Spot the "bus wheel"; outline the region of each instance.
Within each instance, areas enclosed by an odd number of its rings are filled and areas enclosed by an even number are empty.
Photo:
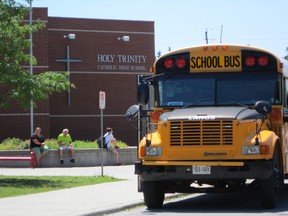
[[[148,209],[159,208],[161,208],[163,204],[164,200],[164,197],[165,193],[162,186],[161,186],[160,182],[152,181],[143,181],[143,192],[145,205],[146,205]]]
[[[259,181],[259,192],[260,198],[262,205],[262,207],[266,209],[270,209],[275,208],[278,200],[279,192],[281,184],[281,175],[279,171],[279,161],[277,156],[275,154],[273,159],[274,163],[274,165],[271,176],[269,178],[262,180]]]

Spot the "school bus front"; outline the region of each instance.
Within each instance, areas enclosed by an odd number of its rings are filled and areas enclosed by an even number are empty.
[[[286,126],[283,109],[286,94],[283,90],[286,79],[286,73],[282,62],[272,54],[263,50],[246,46],[211,45],[183,49],[175,51],[161,57],[155,62],[152,77],[143,78],[141,85],[152,85],[154,99],[153,110],[148,110],[146,114],[155,127],[154,131],[148,132],[139,143],[138,154],[138,160],[135,166],[135,172],[139,177],[139,191],[143,191],[145,203],[149,208],[162,207],[165,193],[184,192],[199,192],[244,190],[250,185],[256,185],[262,195],[261,201],[264,208],[270,208],[275,207],[284,177],[287,172],[287,156],[284,150],[288,146],[282,139]]]

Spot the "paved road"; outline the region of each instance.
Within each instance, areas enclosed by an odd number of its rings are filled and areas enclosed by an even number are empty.
[[[163,208],[154,210],[148,210],[144,205],[124,211],[118,212],[111,215],[112,216],[136,216],[140,215],[147,216],[193,216],[239,216],[288,216],[288,190],[286,190],[281,196],[279,200],[277,208],[273,209],[262,209],[258,198],[258,194],[250,192],[250,193],[221,194],[217,193],[213,194],[194,194],[175,199],[165,201]]]

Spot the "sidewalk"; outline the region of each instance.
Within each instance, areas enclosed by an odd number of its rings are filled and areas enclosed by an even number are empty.
[[[22,196],[0,199],[0,216],[32,216],[36,215],[47,216],[67,216],[98,215],[108,214],[125,208],[134,206],[139,204],[143,204],[143,194],[137,192],[137,177],[134,173],[134,168],[133,164],[128,166],[111,166],[103,167],[103,171],[104,175],[112,176],[117,178],[128,179],[123,181],[118,182],[98,184],[90,186],[85,186],[74,188]],[[99,167],[57,168],[41,168],[37,169],[23,168],[0,168],[0,175],[39,176],[62,176],[66,175],[71,176],[92,176],[101,175],[101,166]]]

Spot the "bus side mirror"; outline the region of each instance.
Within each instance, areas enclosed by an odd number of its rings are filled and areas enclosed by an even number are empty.
[[[272,111],[272,106],[268,103],[265,101],[257,101],[255,104],[255,109],[259,114],[266,115],[271,113]]]
[[[148,103],[149,97],[149,88],[148,84],[142,84],[144,83],[140,84],[139,83],[137,90],[137,99],[139,104],[142,105],[146,105]]]
[[[133,105],[129,107],[126,113],[126,118],[129,119],[130,119],[134,117],[138,114],[139,110],[139,106],[137,105]]]

